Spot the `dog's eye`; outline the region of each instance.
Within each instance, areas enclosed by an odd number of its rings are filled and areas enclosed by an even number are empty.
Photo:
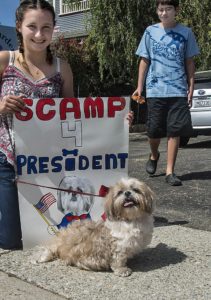
[[[119,191],[117,194],[117,196],[120,196],[123,192],[124,191]]]
[[[133,190],[135,193],[142,194],[140,190],[136,188],[133,189]]]

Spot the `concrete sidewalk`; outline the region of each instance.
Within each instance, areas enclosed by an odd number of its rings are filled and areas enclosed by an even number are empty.
[[[172,299],[191,300],[206,300],[211,299],[211,232],[196,230],[179,226],[164,226],[162,227],[155,227],[153,240],[149,248],[129,263],[134,271],[130,277],[124,278],[116,277],[112,272],[93,272],[83,271],[73,267],[66,266],[64,262],[58,261],[35,265],[31,264],[31,258],[33,250],[11,252],[0,250],[0,299],[39,299],[77,299],[82,299],[91,300],[98,299],[105,300],[109,299],[122,300],[162,300]]]

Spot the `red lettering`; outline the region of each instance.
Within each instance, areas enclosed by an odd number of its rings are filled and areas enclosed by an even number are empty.
[[[67,118],[67,113],[73,112],[74,113],[74,117],[75,119],[79,119],[81,118],[80,103],[78,99],[76,98],[65,98],[61,100],[60,105],[60,119],[62,120],[66,120]],[[68,107],[68,104],[72,104],[72,107]]]
[[[104,104],[102,98],[98,97],[94,100],[93,98],[89,97],[87,97],[84,101],[84,110],[85,118],[90,118],[90,112],[92,118],[96,118],[96,117],[98,113],[98,118],[103,118],[104,114]]]
[[[50,106],[55,106],[55,101],[52,99],[48,99],[44,98],[46,99],[41,99],[37,102],[36,109],[36,113],[38,118],[43,121],[48,121],[54,118],[55,114],[56,114],[55,110],[49,110],[48,112],[44,113],[44,110],[45,106],[49,105]]]
[[[109,97],[108,100],[108,117],[112,118],[116,116],[115,115],[116,111],[120,111],[124,109],[126,104],[126,102],[125,98],[119,97]]]
[[[35,110],[36,115],[39,120],[43,121],[47,121],[51,120],[55,117],[56,113],[56,109],[55,108],[56,104],[54,99],[48,98],[44,98],[37,101],[35,109],[32,109],[33,105],[33,99],[24,99],[26,106],[22,111],[15,114],[16,118],[21,121],[28,121],[32,119]],[[103,118],[105,113],[104,110],[104,105],[106,104],[101,97],[96,97],[95,99],[91,97],[86,97],[83,103],[84,115],[86,119],[91,118]],[[64,98],[60,100],[59,106],[60,120],[67,120],[67,113],[72,113],[74,119],[81,119],[81,111],[80,102],[78,98]],[[121,97],[108,97],[107,106],[108,104],[108,117],[113,119],[116,115],[116,112],[124,110],[126,103],[125,98]],[[53,109],[50,108],[53,107]]]
[[[31,99],[24,99],[24,101],[26,105],[24,109],[20,112],[16,112],[15,115],[18,120],[23,121],[30,121],[28,120],[32,119],[33,115],[33,111],[28,107],[26,106],[32,106],[33,104],[33,100]]]

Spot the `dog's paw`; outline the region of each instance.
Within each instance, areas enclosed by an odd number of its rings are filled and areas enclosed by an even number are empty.
[[[42,247],[44,248],[40,248],[38,252],[36,254],[31,261],[34,264],[47,262],[52,261],[54,257],[53,258],[53,253],[49,250],[51,249],[46,248]]]
[[[131,275],[132,274],[132,270],[130,268],[126,267],[120,267],[122,268],[115,269],[113,270],[115,275],[118,276],[123,277],[127,277]]]

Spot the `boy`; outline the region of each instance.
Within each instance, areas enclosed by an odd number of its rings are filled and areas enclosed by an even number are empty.
[[[147,173],[151,175],[155,173],[160,154],[158,150],[160,142],[160,138],[167,136],[167,160],[166,175],[165,179],[167,183],[173,186],[178,186],[182,184],[180,179],[175,175],[174,170],[179,144],[180,136],[188,136],[192,129],[189,107],[191,107],[194,84],[194,64],[193,57],[199,54],[199,50],[194,36],[191,29],[176,22],[175,18],[179,10],[179,0],[156,0],[157,13],[161,22],[148,27],[145,31],[138,48],[136,54],[142,58],[140,62],[139,69],[138,85],[133,95],[141,96],[146,74],[146,93],[148,109],[147,130],[151,152],[146,167]]]

